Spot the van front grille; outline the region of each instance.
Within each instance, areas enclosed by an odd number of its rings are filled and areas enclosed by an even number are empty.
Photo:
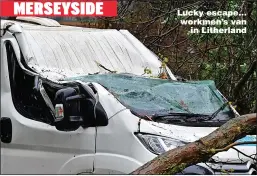
[[[222,175],[226,174],[237,175],[256,175],[256,167],[252,161],[247,161],[249,162],[241,163],[208,163],[207,166],[208,166],[212,169],[216,176],[217,175]]]

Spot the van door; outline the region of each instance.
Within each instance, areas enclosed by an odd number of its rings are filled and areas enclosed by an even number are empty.
[[[13,92],[11,91],[12,85],[10,81],[15,78],[14,74],[20,74],[14,69],[9,69],[17,64],[17,59],[21,59],[22,54],[20,52],[18,44],[15,38],[7,32],[3,38],[1,38],[1,174],[68,174],[89,173],[93,172],[93,162],[95,150],[95,138],[96,132],[94,127],[83,129],[81,127],[75,131],[59,131],[53,126],[47,123],[42,117],[43,112],[33,116],[33,117],[24,116],[22,112],[29,108],[22,99],[18,102],[13,102]],[[24,89],[24,93],[26,93],[26,87],[22,86],[29,86],[25,81],[24,84],[19,85],[19,89]]]

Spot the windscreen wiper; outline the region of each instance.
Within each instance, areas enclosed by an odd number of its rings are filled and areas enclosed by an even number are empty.
[[[196,121],[204,121],[209,119],[210,117],[210,115],[202,114],[186,113],[169,113],[165,114],[158,114],[151,116],[151,118],[154,122],[155,121],[161,118],[165,118],[167,120],[175,120],[187,122]]]
[[[212,120],[213,119],[217,116],[220,111],[221,111],[226,107],[230,105],[228,101],[226,101],[221,107],[212,114],[211,114],[209,119],[207,120]]]
[[[195,121],[199,122],[204,121],[209,121],[215,118],[218,114],[221,111],[230,104],[229,103],[227,100],[220,108],[210,115],[206,114],[202,114],[186,113],[174,113],[158,114],[152,115],[151,118],[154,122],[155,121],[159,119],[162,119],[174,121],[179,121],[190,122]]]

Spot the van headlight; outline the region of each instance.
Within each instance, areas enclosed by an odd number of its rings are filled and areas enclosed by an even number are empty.
[[[167,151],[186,144],[188,143],[180,140],[159,136],[154,135],[142,134],[138,134],[136,135],[139,139],[145,146],[145,147],[153,153],[158,155],[163,153]]]

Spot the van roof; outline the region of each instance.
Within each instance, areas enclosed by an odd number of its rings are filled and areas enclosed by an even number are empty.
[[[22,26],[36,26],[40,25],[42,26],[46,26],[50,27],[51,26],[53,27],[62,26],[55,20],[47,18],[33,17],[20,17],[18,16],[17,18],[16,16],[14,21],[13,18],[9,18],[12,20],[8,20],[8,18],[4,19],[1,20],[1,29],[4,29],[6,25],[6,24],[10,23],[14,23],[18,24]]]
[[[120,73],[130,73],[138,75],[144,74],[145,68],[151,69],[153,75],[158,75],[160,69],[161,63],[156,55],[144,46],[139,40],[126,30],[106,29],[98,29],[78,27],[59,25],[47,25],[45,20],[40,20],[45,24],[38,24],[35,19],[30,23],[22,21],[2,20],[1,23],[1,29],[3,29],[6,24],[11,22],[21,26],[22,32],[16,35],[20,45],[26,45],[23,49],[23,53],[25,60],[30,67],[43,76],[53,80],[76,76],[99,73],[104,73],[109,72],[104,68]],[[171,77],[175,78],[169,70]]]

